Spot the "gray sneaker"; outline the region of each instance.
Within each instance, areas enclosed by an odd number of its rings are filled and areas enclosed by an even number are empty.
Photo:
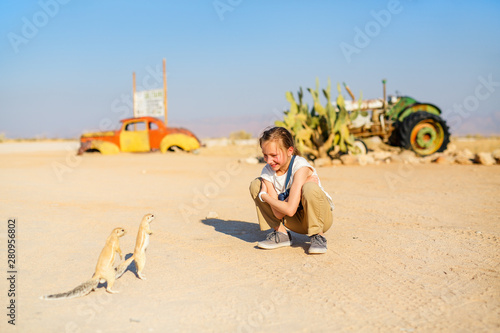
[[[287,246],[291,246],[292,242],[292,238],[290,233],[287,230],[287,234],[280,232],[274,230],[274,231],[267,235],[266,240],[262,241],[258,243],[258,247],[264,249],[274,249]]]
[[[309,254],[321,254],[326,253],[327,249],[327,242],[326,238],[318,234],[317,234],[310,237],[311,244],[309,248]]]

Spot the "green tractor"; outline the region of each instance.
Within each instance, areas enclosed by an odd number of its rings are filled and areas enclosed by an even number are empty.
[[[345,100],[345,108],[350,114],[351,123],[349,125],[349,131],[358,140],[354,141],[358,144],[365,138],[379,136],[384,142],[407,149],[413,150],[417,155],[426,156],[438,152],[443,152],[448,146],[450,134],[446,122],[440,117],[441,111],[437,106],[427,103],[421,103],[410,97],[386,97],[386,81],[383,80],[384,99],[380,99],[356,101],[349,87],[343,84],[353,101]]]

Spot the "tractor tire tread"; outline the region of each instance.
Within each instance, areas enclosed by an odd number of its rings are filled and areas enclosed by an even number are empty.
[[[397,130],[401,148],[408,149],[412,150],[411,135],[412,130],[416,125],[422,121],[427,119],[431,119],[438,123],[442,126],[443,132],[443,142],[441,145],[434,153],[443,152],[447,147],[450,141],[450,137],[449,128],[444,120],[440,117],[436,115],[423,111],[418,111],[409,115],[401,122],[399,122],[398,131]]]

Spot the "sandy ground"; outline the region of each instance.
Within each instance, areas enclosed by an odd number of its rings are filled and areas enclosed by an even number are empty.
[[[326,255],[307,255],[308,237],[294,234],[296,242],[292,247],[269,251],[256,249],[256,243],[267,233],[259,230],[254,206],[248,191],[249,182],[258,175],[263,166],[237,162],[239,158],[248,156],[254,147],[204,149],[198,155],[179,153],[122,154],[113,156],[90,154],[75,159],[68,143],[67,149],[15,153],[6,150],[0,155],[1,267],[0,298],[3,311],[0,332],[43,332],[499,332],[500,326],[500,166],[421,165],[415,166],[401,164],[318,168],[323,185],[335,200],[334,227],[326,234],[329,249]],[[57,301],[41,301],[38,296],[69,290],[91,277],[99,254],[111,230],[119,225],[129,231],[120,241],[125,255],[132,252],[139,223],[143,215],[150,212],[156,214],[144,272],[148,279],[142,282],[130,270],[114,285],[119,294],[109,295],[102,287],[82,298]],[[16,218],[16,326],[8,324],[7,224],[8,218]],[[211,210],[219,215],[218,219],[204,220]]]

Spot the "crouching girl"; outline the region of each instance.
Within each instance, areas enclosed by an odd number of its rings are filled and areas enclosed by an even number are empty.
[[[332,215],[333,205],[331,197],[322,187],[316,171],[304,158],[300,156],[294,145],[293,137],[285,128],[275,127],[265,131],[259,141],[266,164],[261,173],[260,177],[251,182],[250,189],[251,195],[256,205],[258,218],[261,230],[274,229],[264,240],[258,243],[258,247],[265,249],[273,249],[292,245],[292,238],[289,230],[301,234],[308,234],[311,242],[308,253],[313,254],[325,253],[327,249],[327,241],[323,234],[332,226],[333,217]]]

